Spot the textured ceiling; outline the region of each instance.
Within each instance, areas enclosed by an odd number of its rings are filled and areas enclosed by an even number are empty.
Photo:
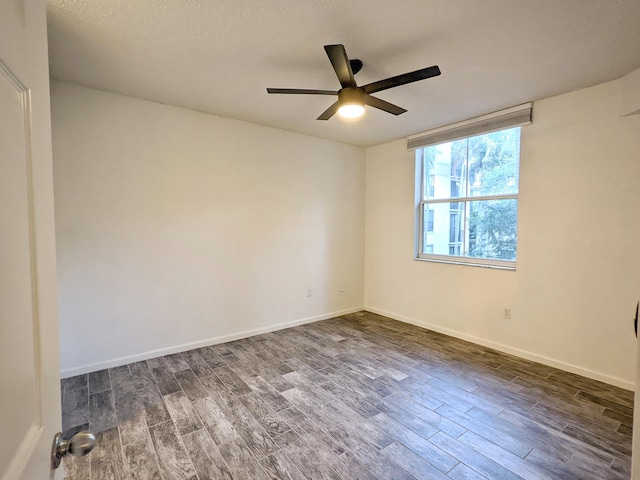
[[[631,0],[252,0],[48,0],[50,65],[52,77],[62,81],[363,146],[379,144],[411,134],[531,100],[535,100],[616,79],[640,67],[640,0]],[[370,108],[360,121],[346,121],[336,116],[325,123],[314,119],[334,101],[335,97],[267,95],[265,87],[336,89],[340,87],[322,45],[344,43],[349,57],[362,59],[365,68],[355,77],[359,85],[436,64],[442,69],[442,76],[380,92],[377,96],[409,110],[398,117]]]

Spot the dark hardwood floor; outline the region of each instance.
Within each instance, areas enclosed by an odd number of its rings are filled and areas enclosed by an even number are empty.
[[[68,479],[94,480],[103,479],[354,479],[553,479],[629,479],[633,393],[615,387],[366,312],[364,312],[62,380],[63,425],[66,436],[87,427],[99,433],[99,444],[87,458],[65,460]]]

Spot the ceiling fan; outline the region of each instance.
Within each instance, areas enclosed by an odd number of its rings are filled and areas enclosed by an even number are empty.
[[[363,114],[365,104],[395,115],[400,115],[408,110],[370,95],[373,93],[437,76],[441,74],[439,66],[432,66],[378,81],[359,87],[355,81],[354,74],[359,72],[362,67],[362,61],[355,59],[349,61],[344,46],[340,44],[335,45],[325,45],[324,48],[334,69],[342,88],[338,91],[326,90],[278,88],[267,88],[268,94],[299,94],[322,95],[337,95],[339,99],[320,115],[316,120],[328,120],[337,112],[348,118],[354,118]]]

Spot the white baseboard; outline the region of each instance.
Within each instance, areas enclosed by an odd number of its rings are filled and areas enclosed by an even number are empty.
[[[304,318],[292,321],[268,326],[227,335],[154,350],[104,361],[63,370],[61,372],[61,378],[67,378],[78,375],[84,374],[137,362],[171,354],[178,353],[206,346],[228,342],[296,326],[328,319],[355,312],[362,311],[365,307],[357,307]]]
[[[425,322],[417,320],[370,306],[365,306],[364,310],[381,315],[403,322],[474,343],[522,358],[583,376],[625,389],[635,391],[635,384],[632,382],[575,365],[495,342]]]

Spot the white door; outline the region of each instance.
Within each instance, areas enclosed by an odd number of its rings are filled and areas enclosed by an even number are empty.
[[[60,427],[59,369],[52,170],[49,90],[45,0],[0,0],[0,479],[45,480],[56,476],[51,468],[50,452],[53,437]]]

